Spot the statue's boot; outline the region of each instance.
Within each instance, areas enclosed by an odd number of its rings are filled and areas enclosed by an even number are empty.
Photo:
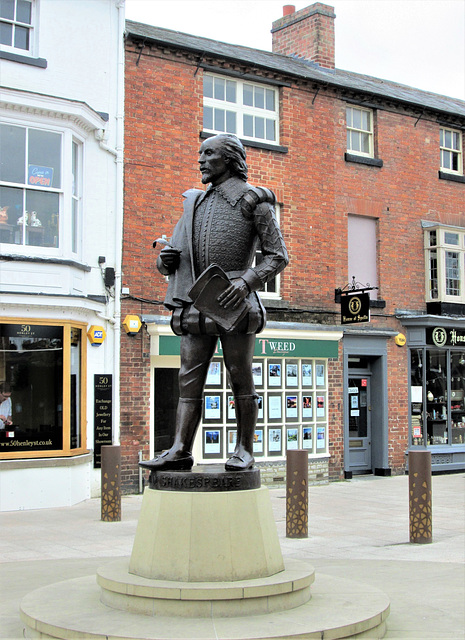
[[[149,461],[139,462],[140,466],[148,469],[152,471],[165,470],[189,470],[193,467],[194,459],[191,451],[195,435],[202,416],[202,409],[203,403],[202,399],[179,398],[176,419],[176,430],[174,443],[171,448],[160,455]]]
[[[258,414],[258,398],[256,394],[245,396],[235,396],[235,406],[237,426],[237,442],[235,450],[233,454],[228,460],[225,465],[226,471],[243,471],[252,468],[254,464],[253,449],[253,440]]]

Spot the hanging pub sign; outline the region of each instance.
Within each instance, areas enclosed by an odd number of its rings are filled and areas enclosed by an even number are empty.
[[[341,295],[341,324],[353,324],[366,322],[370,322],[370,298],[369,293],[357,293],[355,294],[345,294]]]

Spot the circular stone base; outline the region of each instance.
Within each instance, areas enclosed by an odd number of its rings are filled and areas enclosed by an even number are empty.
[[[109,563],[97,570],[97,582],[102,589],[101,600],[104,604],[116,609],[153,616],[202,617],[231,617],[271,613],[294,608],[306,603],[311,597],[310,586],[314,581],[314,568],[301,560],[288,559],[285,564],[285,570],[268,577],[255,579],[229,582],[183,582],[148,579],[129,573],[129,563],[127,558],[123,558]]]
[[[72,640],[84,637],[88,640],[144,640],[183,640],[187,638],[207,640],[257,640],[289,640],[295,637],[300,639],[343,638],[383,638],[386,630],[385,620],[389,614],[389,600],[385,594],[371,586],[318,574],[312,589],[312,599],[303,605],[289,610],[266,614],[240,617],[221,617],[197,618],[159,616],[155,617],[113,609],[100,602],[101,589],[96,583],[95,575],[54,584],[37,590],[27,595],[21,603],[20,614],[25,627],[25,638]]]

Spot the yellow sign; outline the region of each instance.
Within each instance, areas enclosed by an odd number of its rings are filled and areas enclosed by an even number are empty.
[[[122,324],[125,330],[128,335],[136,335],[139,331],[142,325],[140,318],[136,315],[127,315],[124,320]]]
[[[90,343],[94,346],[100,346],[104,341],[106,337],[106,333],[103,327],[101,326],[92,325],[88,331],[87,334]]]
[[[395,337],[394,339],[396,344],[399,346],[405,346],[406,342],[406,337],[404,334],[400,333],[398,333]]]

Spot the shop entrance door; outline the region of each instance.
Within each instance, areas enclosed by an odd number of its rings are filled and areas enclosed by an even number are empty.
[[[179,397],[178,380],[179,369],[175,368],[155,368],[154,373],[154,451],[156,455],[171,447],[174,441],[177,405]]]
[[[352,375],[349,379],[347,403],[348,401],[349,419],[349,463],[351,472],[364,472],[372,470],[371,435],[371,405],[370,378],[367,376],[358,376]]]

